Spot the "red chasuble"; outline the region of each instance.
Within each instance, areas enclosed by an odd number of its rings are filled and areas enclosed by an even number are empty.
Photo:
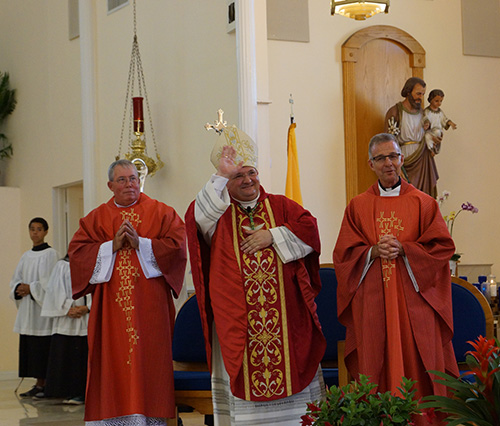
[[[89,363],[85,412],[85,420],[90,421],[136,414],[141,414],[148,417],[175,417],[174,390],[171,345],[175,313],[171,291],[177,295],[182,287],[186,261],[184,223],[172,208],[141,193],[137,203],[127,208],[118,208],[112,199],[91,212],[80,221],[80,227],[70,243],[69,252],[74,299],[92,291],[92,307],[88,325]],[[134,248],[117,250],[111,279],[108,283],[88,284],[96,265],[97,256],[101,243],[112,240],[125,218],[130,221],[140,237],[151,239],[154,255],[163,276],[146,280]]]
[[[417,380],[418,396],[431,394],[446,395],[446,388],[432,381],[426,370],[436,370],[459,375],[451,341],[453,333],[452,318],[451,281],[448,262],[454,252],[454,245],[435,200],[403,181],[400,195],[396,197],[380,197],[377,183],[364,193],[354,198],[347,207],[333,256],[338,282],[338,313],[340,322],[346,326],[346,365],[355,379],[360,373],[370,376],[373,383],[379,384],[378,390],[396,392],[403,376]],[[379,241],[381,235],[393,234],[401,242],[418,286],[418,291],[412,282],[402,257],[388,262],[377,257],[360,283],[362,274],[369,249]]]
[[[194,201],[186,214],[186,221],[193,277],[198,299],[206,341],[208,361],[211,367],[211,324],[214,319],[225,367],[230,378],[231,392],[238,398],[254,401],[268,401],[284,398],[301,391],[312,381],[324,352],[326,345],[317,316],[314,299],[320,290],[319,263],[320,242],[315,218],[298,204],[283,196],[267,194],[261,186],[259,201],[251,214],[246,213],[234,200],[219,220],[209,248],[197,231],[194,215]],[[239,248],[242,241],[247,235],[245,229],[267,229],[285,225],[299,238],[314,249],[312,254],[284,265],[272,246],[251,255],[244,254]]]

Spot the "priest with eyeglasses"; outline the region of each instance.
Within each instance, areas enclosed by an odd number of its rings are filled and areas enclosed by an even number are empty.
[[[177,296],[182,288],[186,262],[185,225],[173,208],[140,192],[140,184],[137,169],[131,161],[121,159],[112,163],[108,170],[108,186],[114,196],[80,220],[80,226],[69,246],[69,252],[73,297],[76,299],[88,293],[93,294],[88,329],[88,342],[89,350],[88,379],[85,403],[85,420],[87,426],[141,425],[156,426],[167,425],[167,418],[176,418],[172,355],[172,338],[175,313],[172,295]]]
[[[392,134],[383,133],[374,136],[368,145],[369,166],[379,178],[367,191],[355,197],[347,206],[333,256],[338,282],[338,320],[346,326],[345,363],[354,380],[361,374],[367,375],[380,392],[390,391],[397,394],[403,376],[416,381],[417,398],[431,394],[446,395],[446,387],[433,381],[434,377],[427,371],[436,369],[458,377],[458,369],[452,345],[453,324],[449,262],[455,248],[436,201],[401,178],[400,173],[405,160],[399,145]],[[416,424],[424,424],[420,416],[414,419]]]

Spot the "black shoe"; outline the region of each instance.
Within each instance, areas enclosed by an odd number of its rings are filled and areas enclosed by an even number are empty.
[[[35,385],[28,391],[20,394],[19,396],[24,398],[27,397],[32,397],[41,392],[44,392],[44,388],[43,387],[39,387]]]
[[[36,393],[33,397],[34,400],[38,400],[43,399],[45,398],[45,394],[43,390],[41,391]]]
[[[78,396],[70,398],[63,400],[63,404],[68,405],[81,405],[85,404],[85,397],[83,396]]]

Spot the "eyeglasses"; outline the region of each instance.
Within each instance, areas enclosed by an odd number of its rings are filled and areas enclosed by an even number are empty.
[[[252,169],[246,173],[239,173],[232,177],[232,180],[241,180],[247,177],[251,178],[249,179],[255,178],[258,174],[258,172],[254,169]]]
[[[398,161],[401,155],[401,153],[390,153],[392,154],[384,155],[380,155],[373,158],[371,160],[377,163],[384,163],[387,158],[392,162],[394,163]]]
[[[130,176],[129,178],[125,177],[120,177],[116,179],[116,183],[119,185],[125,185],[129,182],[132,184],[137,184],[139,180],[138,177],[134,176]]]

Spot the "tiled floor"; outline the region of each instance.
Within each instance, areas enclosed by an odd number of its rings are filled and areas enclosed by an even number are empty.
[[[83,420],[84,406],[69,406],[62,404],[62,399],[34,400],[30,398],[19,399],[14,392],[19,383],[19,379],[6,379],[0,381],[0,426],[32,425],[43,426],[82,426],[86,423]],[[181,413],[183,426],[203,426],[203,417],[198,413]],[[29,390],[34,385],[34,380],[29,379],[25,379],[20,388],[19,393]]]

